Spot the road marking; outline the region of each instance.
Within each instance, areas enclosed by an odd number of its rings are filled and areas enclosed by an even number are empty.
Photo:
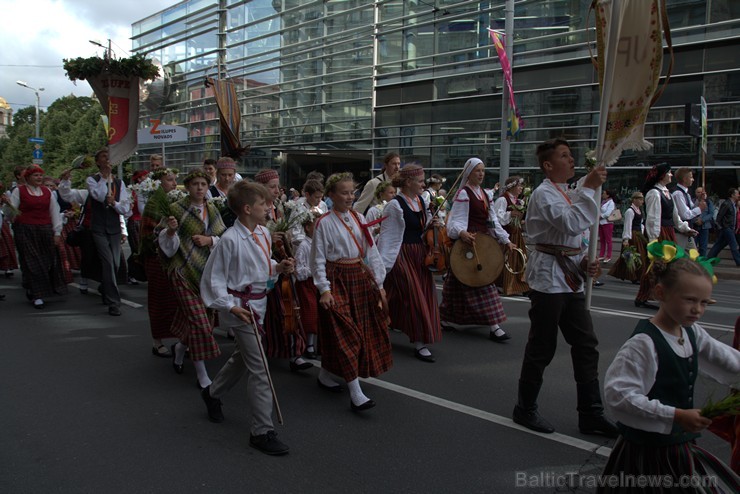
[[[125,299],[121,299],[122,304],[132,308],[140,308],[144,306],[142,305]],[[88,288],[88,293],[92,293],[94,294],[101,295],[100,292],[94,289]],[[77,283],[69,283],[68,285],[79,289],[80,285]]]
[[[597,313],[607,315],[613,315],[635,319],[646,319],[649,314],[627,311],[612,309],[601,307],[592,306],[590,311]],[[734,327],[726,325],[704,322],[700,321],[699,324],[705,329],[709,329],[726,332],[734,332]],[[529,298],[519,297],[506,297],[502,299],[520,302],[530,302]]]
[[[514,423],[511,419],[428,394],[375,378],[360,378],[364,382],[413,398],[477,418],[506,427],[537,436],[541,438],[556,442],[597,454],[604,457],[609,457],[611,448],[559,433],[545,434],[536,432]]]

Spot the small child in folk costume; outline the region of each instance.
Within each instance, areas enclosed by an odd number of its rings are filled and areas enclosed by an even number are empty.
[[[637,191],[631,195],[631,205],[624,213],[624,226],[622,238],[622,252],[617,261],[607,274],[622,280],[628,280],[638,284],[644,272],[648,260],[646,250],[647,242],[644,233],[644,218],[641,208],[644,202],[644,197],[642,192]],[[634,248],[627,251],[630,247]]]
[[[304,360],[302,355],[306,349],[306,343],[300,320],[296,319],[295,308],[300,306],[298,300],[292,292],[291,281],[284,278],[291,275],[284,274],[280,277],[274,289],[267,296],[268,309],[265,318],[266,343],[265,352],[270,358],[288,358],[290,370],[296,372],[307,370],[313,367],[311,363]],[[255,181],[264,185],[270,193],[270,199],[268,200],[265,220],[268,226],[279,221],[285,217],[285,209],[280,199],[281,193],[279,176],[276,170],[269,169],[262,169],[254,177]],[[279,261],[292,258],[290,233],[286,231],[273,231],[271,235],[273,256]],[[286,319],[286,313],[294,312],[290,320]]]
[[[211,250],[218,243],[219,237],[226,229],[216,207],[206,202],[205,198],[210,178],[201,170],[192,171],[183,182],[190,195],[170,205],[170,216],[161,220],[165,227],[158,233],[158,244],[160,252],[165,256],[164,264],[174,291],[177,308],[171,327],[171,333],[180,339],[173,347],[173,366],[176,373],[182,374],[185,353],[188,348],[196,370],[198,382],[202,389],[212,384],[203,361],[219,357],[220,353],[219,347],[212,335],[213,327],[212,317],[200,297],[200,285],[201,277]]]
[[[312,212],[312,211],[319,212],[319,215],[328,212],[328,208],[326,204],[323,200],[324,188],[322,182],[313,179],[307,180],[303,187],[303,196],[292,202],[290,200],[287,204],[295,204],[294,208],[299,211]],[[296,222],[291,231],[291,241],[295,251],[303,241],[305,235],[303,226],[300,222]]]
[[[524,202],[518,197],[522,194],[524,187],[524,179],[518,176],[511,176],[506,180],[503,193],[494,203],[494,208],[499,222],[509,235],[510,239],[522,252],[526,252],[525,240],[522,234],[522,224],[524,219],[525,209]],[[523,259],[519,255],[514,256],[510,255],[509,262],[514,273],[522,272],[519,274],[513,274],[508,269],[504,269],[496,284],[501,286],[504,295],[523,294],[530,291],[525,279]]]
[[[313,281],[309,259],[316,220],[323,214],[317,209],[313,210],[306,216],[302,226],[304,233],[303,239],[295,252],[295,275],[296,279],[295,286],[299,301],[301,322],[306,339],[306,350],[304,355],[308,358],[317,358],[318,310],[319,293]]]
[[[393,180],[393,185],[399,189],[399,194],[384,207],[378,246],[387,273],[384,286],[387,290],[388,301],[391,318],[391,326],[404,332],[415,345],[415,357],[425,362],[433,362],[436,360],[427,347],[441,340],[440,322],[436,294],[436,287],[432,273],[424,264],[428,249],[423,240],[423,234],[432,223],[432,216],[427,204],[421,196],[424,183],[424,171],[422,166],[411,164],[403,167]]]
[[[667,185],[671,183],[673,177],[670,165],[665,162],[654,166],[648,173],[643,190],[646,205],[645,214],[645,233],[648,243],[655,241],[676,241],[676,229],[690,236],[694,236],[698,233],[690,227],[688,223],[680,219]],[[634,302],[636,307],[658,309],[658,307],[648,302],[651,297],[652,287],[651,278],[645,270],[640,281],[640,287]]]
[[[367,223],[374,223],[370,230],[374,240],[376,241],[380,232],[381,224],[375,222],[383,216],[383,211],[388,202],[392,201],[396,196],[396,187],[390,182],[381,182],[377,187],[374,194],[374,199],[379,203],[369,208],[366,217]]]
[[[332,378],[332,373],[348,383],[351,410],[360,411],[375,407],[375,402],[363,394],[358,377],[376,377],[391,368],[392,362],[391,346],[387,328],[388,315],[385,309],[385,293],[382,287],[385,276],[385,268],[362,215],[351,209],[355,183],[350,173],[330,175],[326,185],[326,192],[333,203],[333,209],[318,220],[315,229],[310,259],[314,282],[321,293],[319,338],[321,343],[322,365],[318,380],[319,387],[338,393],[342,389]]]
[[[477,158],[470,158],[465,164],[460,183],[460,187],[454,199],[447,221],[447,237],[473,245],[476,235],[490,235],[509,250],[515,247],[506,231],[501,227],[494,211],[492,193],[484,190],[481,186],[485,176],[484,162]],[[442,328],[462,328],[466,326],[484,326],[489,328],[489,339],[499,343],[507,340],[511,337],[498,325],[507,319],[495,283],[476,288],[465,285],[449,271],[444,283],[440,311]]]
[[[234,225],[226,231],[206,262],[200,285],[201,294],[206,305],[219,311],[220,324],[233,330],[236,341],[234,352],[215,377],[211,385],[202,390],[201,395],[206,404],[210,421],[219,423],[224,420],[220,397],[234,387],[244,374],[248,374],[247,392],[251,418],[250,445],[267,455],[282,455],[288,453],[290,448],[277,439],[272,420],[273,398],[267,363],[260,341],[262,330],[261,325],[267,309],[266,292],[270,291],[275,284],[278,274],[292,272],[293,260],[284,260],[279,263],[271,258],[271,239],[269,231],[262,225],[271,197],[268,191],[260,184],[241,181],[230,188],[228,195],[229,208],[236,213],[238,218]]]
[[[571,356],[577,388],[578,425],[581,433],[617,437],[617,427],[604,416],[598,377],[598,341],[593,328],[593,322],[586,306],[583,290],[586,270],[593,278],[600,272],[599,262],[589,263],[582,245],[582,233],[596,222],[599,206],[594,198],[595,191],[606,179],[607,172],[604,166],[595,168],[581,180],[575,190],[569,190],[567,183],[575,174],[575,163],[567,140],[553,139],[541,143],[536,150],[540,167],[547,177],[531,194],[527,212],[527,231],[529,239],[535,246],[535,250],[529,258],[527,268],[527,280],[530,287],[530,329],[519,379],[518,400],[513,412],[513,421],[537,432],[554,433],[554,427],[539,414],[537,400],[547,366],[552,362],[556,352],[559,330],[571,348]]]
[[[708,452],[695,444],[700,432],[712,423],[694,404],[694,385],[700,372],[723,384],[737,385],[740,374],[740,352],[714,339],[697,323],[711,301],[712,283],[710,260],[699,258],[700,263],[691,260],[682,249],[672,242],[655,244],[649,249],[656,257],[649,274],[655,278],[655,296],[661,303],[657,313],[652,319],[640,321],[632,335],[619,351],[606,373],[604,392],[606,403],[618,420],[621,434],[613,448],[603,474],[607,478],[646,476],[667,480],[671,486],[682,485],[680,492],[711,492],[740,493],[740,477]],[[623,486],[601,488],[596,492],[628,492],[657,493],[675,490],[663,489],[664,485],[644,488]],[[690,478],[692,483],[684,486],[684,482]]]
[[[172,303],[175,297],[161,258],[157,253],[156,238],[156,229],[162,219],[164,212],[160,210],[159,205],[162,201],[168,201],[167,194],[177,188],[177,180],[178,170],[170,168],[160,168],[151,173],[152,179],[159,182],[159,187],[153,191],[147,199],[141,218],[140,244],[138,249],[140,261],[144,263],[144,268],[147,278],[147,308],[152,339],[152,354],[157,357],[169,358],[173,356],[170,351],[161,341],[166,338],[176,338],[170,331],[176,311],[176,304]]]

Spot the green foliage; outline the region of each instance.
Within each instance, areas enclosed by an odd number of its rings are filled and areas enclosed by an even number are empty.
[[[85,58],[80,57],[72,59],[63,59],[63,66],[69,79],[73,81],[88,79],[99,75],[104,72],[108,72],[128,77],[135,76],[145,80],[153,80],[159,76],[159,69],[150,60],[139,54],[136,54],[129,58],[121,58],[121,59],[93,57]]]
[[[43,156],[43,167],[48,175],[58,177],[62,170],[69,168],[74,158],[79,155],[92,154],[106,144],[107,140],[100,116],[105,113],[97,100],[87,97],[66,96],[57,100],[50,105],[47,111],[40,114],[40,135],[46,140],[42,146]],[[20,110],[14,115],[14,125],[8,129],[8,138],[0,143],[0,177],[7,183],[11,182],[13,168],[17,165],[29,165],[31,161],[34,144],[27,140],[35,135],[35,107],[28,107]],[[73,173],[73,181],[78,184],[82,182],[90,170]]]

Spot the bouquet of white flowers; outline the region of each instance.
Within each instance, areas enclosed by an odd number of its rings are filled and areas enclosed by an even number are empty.
[[[214,197],[208,200],[208,202],[212,203],[220,212],[224,210],[227,206],[227,200],[226,196],[217,196],[219,197]]]
[[[135,192],[138,197],[146,200],[150,197],[152,193],[160,187],[160,180],[153,180],[148,177],[138,183],[130,185],[128,190]]]
[[[180,189],[176,188],[166,194],[171,203],[177,202],[178,201],[189,195],[184,191]]]
[[[285,232],[290,231],[295,225],[300,225],[310,217],[310,213],[305,208],[293,201],[289,201],[284,204],[283,208],[284,212],[283,217],[275,221],[271,220],[267,223],[267,227],[271,233],[278,232]]]

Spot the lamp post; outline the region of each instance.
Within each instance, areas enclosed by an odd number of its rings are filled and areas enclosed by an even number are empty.
[[[20,86],[27,88],[34,91],[36,96],[35,119],[35,137],[38,139],[40,136],[39,118],[40,98],[39,92],[44,91],[44,87],[40,87],[37,89],[30,86],[25,82],[20,80],[15,82]]]

